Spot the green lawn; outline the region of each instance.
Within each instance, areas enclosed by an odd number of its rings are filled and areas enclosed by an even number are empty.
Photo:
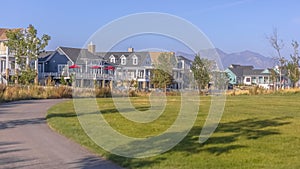
[[[183,141],[171,150],[158,156],[140,159],[133,159],[121,157],[106,152],[93,143],[83,131],[74,112],[72,101],[68,101],[54,106],[50,109],[47,116],[47,120],[49,124],[53,129],[95,152],[127,168],[199,168],[300,168],[300,94],[282,96],[278,95],[246,96],[239,96],[227,97],[225,110],[221,122],[216,131],[208,141],[203,144],[198,144],[198,138],[208,112],[210,101],[210,97],[201,97],[200,111],[194,127]],[[128,121],[116,112],[111,98],[105,98],[97,99],[105,118],[113,128],[129,136],[140,137],[146,137],[155,135],[164,131],[175,119],[178,112],[177,110],[179,106],[178,97],[168,97],[168,104],[162,116],[153,122],[146,124],[141,124]],[[137,109],[146,110],[149,105],[147,97],[131,98],[131,99]]]

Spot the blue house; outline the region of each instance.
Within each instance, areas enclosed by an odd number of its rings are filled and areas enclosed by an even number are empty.
[[[101,57],[95,54],[94,48],[89,46],[89,49],[85,49],[64,47],[59,47],[54,51],[50,51],[44,52],[39,55],[38,63],[39,77],[39,81],[42,85],[49,77],[57,83],[63,78],[68,82],[74,75],[76,80],[75,82],[77,86],[89,86],[94,85],[95,81],[101,86],[108,85],[106,84],[113,80],[115,71],[113,64],[108,63]]]

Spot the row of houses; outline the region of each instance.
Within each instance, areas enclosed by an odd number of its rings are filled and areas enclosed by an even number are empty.
[[[114,85],[119,86],[125,85],[126,86],[134,85],[142,89],[153,88],[153,84],[151,82],[151,70],[155,69],[155,66],[158,62],[158,57],[164,52],[153,52],[149,51],[139,52],[134,51],[134,48],[128,48],[128,51],[124,52],[96,52],[96,46],[90,42],[86,49],[66,47],[59,47],[52,51],[46,51],[40,54],[37,61],[33,61],[31,65],[36,66],[40,84],[45,84],[46,80],[50,78],[59,83],[62,78],[66,81],[72,82],[77,86],[92,86],[96,84],[100,86],[110,86]],[[228,77],[228,83],[231,85],[258,85],[264,88],[269,88],[281,86],[281,84],[288,86],[290,82],[285,74],[274,80],[272,73],[278,73],[278,69],[274,68],[260,69],[256,69],[252,66],[235,65],[233,64],[225,70]],[[190,81],[192,61],[183,56],[175,56],[175,52],[167,52],[168,56],[176,58],[176,64],[172,70],[172,74],[174,81],[170,87],[175,89],[190,88],[192,82]],[[0,83],[8,83],[7,78],[6,77],[14,75],[15,63],[15,59],[8,49],[3,43],[8,40],[4,32],[8,29],[0,29]]]
[[[62,77],[68,80],[75,76],[75,86],[92,86],[95,82],[100,86],[112,85],[114,81],[116,85],[124,85],[124,83],[128,83],[124,86],[129,86],[129,83],[134,82],[138,88],[144,89],[153,87],[151,83],[151,70],[155,69],[155,63],[162,52],[135,52],[133,48],[129,48],[127,52],[95,52],[96,46],[92,44],[88,44],[88,49],[84,49],[65,47],[59,47],[54,51],[41,53],[38,63],[39,77],[41,83],[46,80],[49,76],[58,80],[62,78]],[[176,58],[178,64],[174,67],[172,72],[174,80],[174,83],[170,86],[177,89],[185,87],[184,84],[185,71],[190,70],[191,61],[181,56]],[[169,52],[172,57],[175,57],[175,53]]]
[[[187,72],[191,73],[190,68],[192,61],[182,56],[175,56],[175,52],[153,52],[149,51],[141,52],[137,52],[132,48],[128,48],[128,51],[124,52],[96,52],[96,47],[94,44],[90,43],[86,49],[66,47],[58,47],[53,51],[45,51],[40,54],[37,61],[32,61],[32,65],[34,68],[36,62],[38,63],[36,68],[38,72],[39,83],[44,85],[49,78],[58,83],[60,82],[62,78],[66,81],[71,81],[77,86],[94,86],[96,84],[102,87],[115,85],[120,86],[124,85],[127,86],[134,85],[139,88],[145,89],[154,87],[151,81],[151,70],[155,69],[155,65],[158,61],[158,58],[161,54],[166,53],[171,57],[175,57],[176,58],[177,64],[173,67],[172,74],[175,82],[169,86],[172,88],[179,89],[188,87]],[[16,65],[15,60],[12,54],[4,44],[7,39],[5,35],[5,29],[0,29],[0,83],[8,83],[7,77],[12,76],[15,74],[14,70]]]

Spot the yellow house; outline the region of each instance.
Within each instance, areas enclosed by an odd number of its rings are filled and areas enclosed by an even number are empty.
[[[14,29],[0,28],[0,84],[6,84],[7,82],[7,78],[8,76],[13,74],[13,69],[12,67],[14,60],[13,54],[12,56],[9,52],[9,51],[8,47],[4,45],[4,42],[8,40],[7,36],[6,35],[6,31],[11,30],[20,30],[20,28],[16,29]]]

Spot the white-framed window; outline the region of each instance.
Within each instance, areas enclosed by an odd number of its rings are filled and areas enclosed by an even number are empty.
[[[58,68],[57,66],[58,70],[58,73],[61,73],[62,72],[66,65],[64,64],[58,64]]]
[[[121,57],[121,65],[126,65],[126,58],[123,54]]]
[[[133,58],[133,65],[137,65],[138,63],[138,58],[135,54],[132,58]]]
[[[111,55],[109,58],[111,63],[115,63],[115,59],[114,55]]]

